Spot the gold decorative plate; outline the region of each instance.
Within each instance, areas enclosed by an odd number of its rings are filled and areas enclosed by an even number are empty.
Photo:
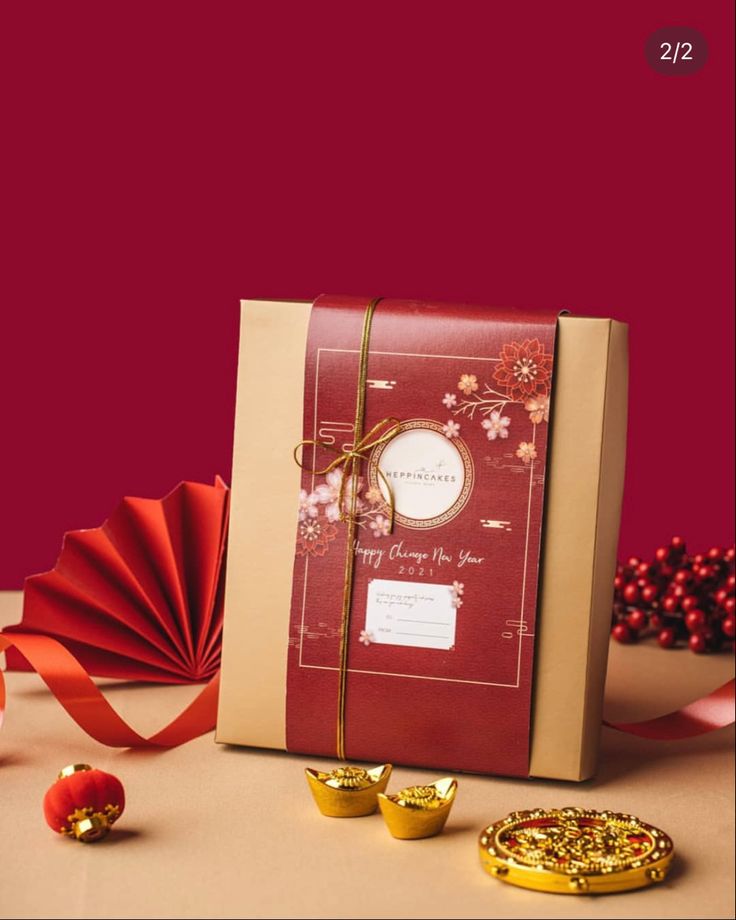
[[[489,826],[481,833],[479,842],[481,862],[485,870],[498,879],[519,886],[548,892],[572,894],[610,893],[648,886],[665,880],[674,852],[673,842],[667,834],[631,815],[571,807],[561,809],[518,811]]]

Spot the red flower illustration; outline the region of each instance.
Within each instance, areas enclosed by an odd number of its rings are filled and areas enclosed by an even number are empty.
[[[296,556],[312,556],[323,557],[327,551],[329,542],[333,540],[337,533],[337,528],[332,524],[321,518],[317,519],[309,518],[299,523],[296,545]]]
[[[500,361],[493,374],[494,380],[505,389],[509,398],[515,401],[523,401],[538,394],[547,395],[551,378],[552,362],[552,355],[545,352],[544,345],[535,338],[524,340],[521,344],[514,342],[503,346],[500,356]]]

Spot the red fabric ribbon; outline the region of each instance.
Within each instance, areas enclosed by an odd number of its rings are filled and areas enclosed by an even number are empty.
[[[676,711],[655,718],[634,723],[612,723],[604,720],[604,724],[613,729],[653,740],[679,740],[697,736],[732,724],[736,718],[735,679],[731,680],[705,696]]]
[[[100,743],[113,747],[162,748],[177,746],[215,728],[219,682],[219,671],[203,688],[188,707],[164,728],[147,738],[135,731],[113,708],[75,657],[56,639],[44,635],[15,634],[11,637],[0,634],[0,653],[13,646],[29,662],[69,714],[83,730]],[[0,670],[0,726],[4,717],[6,698],[3,674]]]

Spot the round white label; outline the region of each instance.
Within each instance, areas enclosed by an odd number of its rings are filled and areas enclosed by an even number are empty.
[[[389,500],[387,482],[393,493],[396,520],[408,526],[421,527],[436,526],[455,516],[467,499],[472,482],[472,465],[467,449],[462,441],[446,437],[438,423],[427,420],[415,420],[402,425],[402,431],[378,451],[375,460],[372,481],[382,492],[384,499]],[[375,462],[386,480],[375,473]]]

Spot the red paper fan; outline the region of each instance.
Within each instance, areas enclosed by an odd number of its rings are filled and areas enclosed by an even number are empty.
[[[226,535],[229,491],[219,477],[213,486],[184,481],[163,499],[124,498],[102,527],[66,533],[55,569],[26,579],[22,622],[3,631],[7,634],[37,634],[54,637],[72,653],[90,675],[171,683],[202,681],[212,678],[220,666],[224,573],[223,555]],[[8,669],[29,670],[29,665],[15,648],[6,651]]]

